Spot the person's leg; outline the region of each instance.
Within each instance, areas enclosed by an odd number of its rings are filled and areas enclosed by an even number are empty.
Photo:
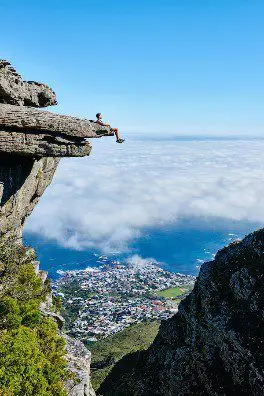
[[[115,134],[117,140],[121,139],[120,138],[120,137],[119,133],[118,128],[112,128],[112,129]]]
[[[118,128],[113,128],[111,129],[115,134],[116,138],[116,142],[119,143],[123,143],[124,141],[125,140],[120,138],[120,137]]]

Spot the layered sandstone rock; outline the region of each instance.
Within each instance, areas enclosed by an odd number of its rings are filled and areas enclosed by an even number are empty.
[[[113,135],[109,127],[103,127],[96,123],[87,120],[69,116],[56,114],[46,111],[19,106],[0,104],[0,153],[18,154],[27,156],[38,157],[79,157],[89,155],[91,150],[91,143],[87,142],[87,138],[97,138],[109,135]]]
[[[25,82],[22,78],[11,65],[8,61],[4,60],[0,60],[0,103],[8,103],[14,105],[25,106],[40,107],[44,107],[57,104],[56,95],[54,91],[45,84],[37,82],[31,81]]]
[[[203,264],[194,288],[190,295],[180,303],[178,314],[162,323],[158,335],[149,349],[123,358],[114,368],[99,390],[99,394],[107,396],[114,395],[144,395],[181,396],[186,395],[201,396],[207,395],[235,396],[263,395],[264,389],[264,228],[247,236],[243,241],[234,243],[218,252],[214,261]]]

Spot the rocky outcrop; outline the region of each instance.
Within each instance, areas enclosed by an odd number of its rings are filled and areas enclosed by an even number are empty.
[[[96,123],[88,120],[69,116],[56,114],[51,112],[26,107],[7,105],[0,105],[0,127],[7,130],[5,131],[15,131],[25,133],[42,133],[49,132],[55,136],[57,134],[61,134],[73,138],[95,138],[107,135],[113,135],[109,127],[103,127]]]
[[[71,338],[71,337],[64,335],[67,343],[67,359],[69,363],[69,367],[71,371],[75,374],[74,379],[67,381],[66,385],[69,395],[74,396],[95,396],[95,393],[90,382],[90,374],[91,354],[83,344],[79,341]]]
[[[56,96],[52,89],[44,84],[29,82],[24,82],[7,61],[0,61],[0,203],[0,237],[8,237],[21,243],[22,230],[26,217],[31,213],[45,189],[50,183],[58,164],[59,158],[63,157],[84,156],[89,155],[91,150],[91,144],[86,138],[96,138],[113,134],[110,128],[104,127],[85,119],[56,114],[26,106],[42,107],[56,104]]]
[[[37,157],[82,157],[90,154],[91,148],[90,142],[87,142],[87,138],[97,138],[109,135],[113,135],[109,127],[103,127],[94,122],[79,118],[56,114],[46,111],[18,106],[0,104],[0,153],[6,153]]]
[[[116,365],[99,390],[99,394],[107,396],[112,395],[155,395],[172,396],[195,395],[234,396],[263,395],[264,391],[264,273],[264,228],[247,236],[243,241],[234,243],[219,251],[213,261],[203,264],[192,293],[180,304],[178,313],[170,319],[162,323],[158,335],[149,349],[125,357]]]
[[[44,107],[53,105],[57,105],[56,95],[54,91],[46,85],[42,83],[31,81],[26,82],[22,80],[22,78],[11,65],[8,61],[4,60],[0,60],[0,103],[8,103],[14,105],[25,106],[40,107]]]
[[[114,135],[109,127],[102,127],[94,122],[79,118],[56,114],[34,108],[57,104],[55,92],[45,84],[30,81],[24,82],[21,77],[7,61],[0,60],[0,239],[11,247],[19,250],[22,244],[22,232],[24,223],[27,217],[32,211],[48,185],[50,184],[61,157],[72,157],[89,155],[91,150],[91,143],[86,139]],[[65,336],[67,343],[67,357],[70,370],[74,373],[74,378],[66,384],[69,396],[94,396],[89,377],[90,369],[90,352],[80,343]],[[39,306],[42,314],[53,318],[61,328],[63,324],[63,318],[55,312],[52,303],[52,296],[49,292],[46,300]],[[47,272],[39,270],[39,264],[35,259],[35,255],[33,249],[28,249],[32,254],[32,263],[45,288],[46,284]]]

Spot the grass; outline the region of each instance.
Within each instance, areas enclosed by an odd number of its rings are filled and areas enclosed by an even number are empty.
[[[157,295],[167,298],[175,298],[186,293],[189,289],[190,288],[184,287],[172,287],[174,288],[170,288],[157,292]]]
[[[129,327],[118,333],[103,340],[87,345],[92,354],[91,377],[92,384],[96,392],[105,378],[111,370],[114,364],[127,354],[140,350],[147,349],[153,341],[157,334],[159,326],[159,322],[153,322],[140,323]]]

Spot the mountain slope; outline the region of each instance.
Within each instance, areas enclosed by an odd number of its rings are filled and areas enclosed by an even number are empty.
[[[264,229],[261,229],[219,251],[213,261],[203,264],[193,291],[180,305],[178,313],[172,318],[162,323],[158,335],[148,350],[129,355],[119,361],[102,385],[99,391],[100,395],[197,395],[263,395],[264,389]]]

